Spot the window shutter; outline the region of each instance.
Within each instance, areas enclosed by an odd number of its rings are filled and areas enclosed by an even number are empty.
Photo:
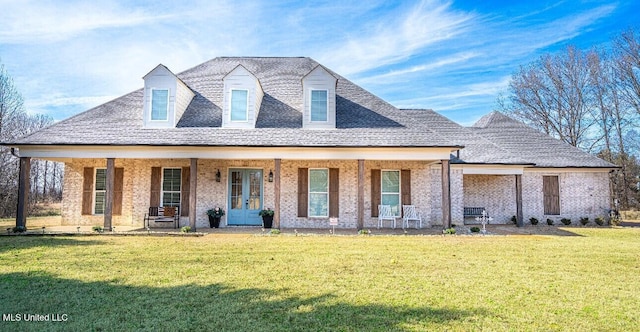
[[[183,166],[181,176],[181,182],[180,213],[181,216],[188,216],[189,212],[190,184],[190,168]]]
[[[401,204],[404,205],[411,205],[411,171],[409,170],[401,170]]]
[[[559,194],[559,180],[558,176],[543,176],[543,183],[544,215],[560,215]]]
[[[379,212],[378,211],[378,206],[381,202],[381,169],[372,169],[371,172],[371,217],[378,217]]]
[[[83,171],[83,183],[82,206],[82,210],[81,215],[88,215],[92,214],[93,197],[94,185],[94,168],[90,167],[85,167]]]
[[[159,207],[160,205],[161,175],[162,171],[160,167],[152,167],[151,175],[150,192],[150,202],[149,207]]]
[[[330,168],[329,171],[329,217],[339,217],[339,168]]]
[[[123,186],[123,178],[124,168],[115,168],[115,173],[114,194],[114,198],[112,212],[113,215],[122,215]]]
[[[298,217],[308,217],[308,168],[299,168],[298,171]]]

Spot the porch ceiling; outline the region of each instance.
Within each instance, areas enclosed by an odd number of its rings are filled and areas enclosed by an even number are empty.
[[[460,147],[210,147],[154,146],[66,146],[28,145],[19,147],[19,156],[45,159],[60,160],[79,158],[112,158],[135,159],[179,159],[184,158],[213,159],[249,159],[253,160],[268,159],[313,160],[421,160],[425,161],[448,160],[451,153]]]

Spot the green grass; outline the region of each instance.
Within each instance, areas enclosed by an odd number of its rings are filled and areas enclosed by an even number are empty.
[[[236,331],[319,331],[522,330],[608,330],[628,331],[640,329],[638,310],[640,296],[640,229],[578,228],[567,228],[569,236],[294,236],[290,235],[254,236],[228,234],[199,237],[44,237],[22,236],[0,237],[0,314],[67,314],[67,322],[0,322],[0,330],[76,330],[113,331],[130,330]]]

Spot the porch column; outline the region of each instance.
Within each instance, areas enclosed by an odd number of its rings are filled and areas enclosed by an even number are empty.
[[[28,202],[28,197],[30,190],[30,157],[20,157],[19,174],[18,198],[16,218],[16,228],[21,226],[26,227],[27,208]]]
[[[357,201],[357,226],[358,230],[364,229],[364,193],[365,171],[364,159],[358,159],[358,178]]]
[[[519,227],[523,227],[524,225],[523,215],[522,204],[522,175],[518,174],[516,176],[515,174],[516,186],[516,208],[517,226]]]
[[[441,174],[442,182],[442,204],[443,228],[451,228],[451,204],[450,181],[450,160],[441,160],[442,164]]]
[[[279,229],[280,227],[280,214],[281,204],[280,206],[281,200],[281,180],[280,175],[281,163],[281,159],[275,159],[274,162],[274,180],[273,178],[274,184],[274,208],[275,212],[274,216],[273,225],[274,228]]]
[[[105,195],[104,219],[104,223],[103,227],[105,231],[112,231],[112,225],[113,205],[114,197],[115,175],[115,158],[107,158],[106,178]]]
[[[190,170],[189,205],[189,226],[191,227],[191,231],[196,232],[196,224],[197,216],[196,209],[197,203],[196,199],[197,189],[197,164],[198,158],[190,158]]]

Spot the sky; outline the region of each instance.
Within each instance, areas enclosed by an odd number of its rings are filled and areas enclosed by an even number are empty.
[[[24,99],[27,112],[31,114],[46,114],[59,121],[143,87],[142,77],[161,62],[176,74],[219,56],[308,56],[399,108],[432,109],[463,125],[469,125],[496,108],[498,95],[508,95],[508,86],[511,76],[520,66],[534,61],[545,53],[561,51],[570,45],[583,49],[607,46],[610,40],[629,28],[640,29],[640,0],[604,1],[591,0],[577,1],[473,1],[377,1],[277,1],[101,1],[32,1],[0,0],[0,60]]]

